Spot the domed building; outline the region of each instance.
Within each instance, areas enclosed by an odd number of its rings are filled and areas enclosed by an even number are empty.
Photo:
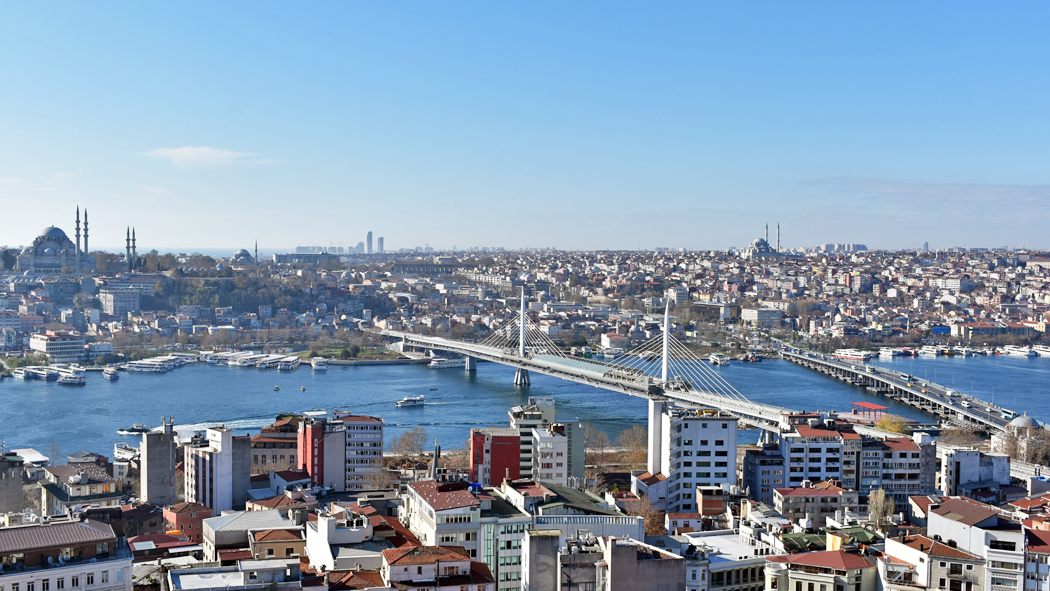
[[[86,256],[88,245],[88,211],[84,210],[84,249],[80,248],[81,229],[79,206],[76,213],[76,242],[70,240],[62,229],[52,226],[45,228],[32,244],[21,251],[17,257],[17,270],[25,275],[55,275],[69,272],[78,273],[91,269],[95,263],[94,259]]]
[[[778,236],[777,241],[777,249],[771,247],[768,241],[768,224],[766,227],[766,234],[765,238],[759,238],[753,241],[750,246],[741,250],[740,257],[746,260],[768,258],[776,258],[781,256],[779,249],[779,223],[777,229]]]
[[[236,264],[254,264],[254,259],[249,251],[245,249],[241,249],[230,258],[231,263]]]

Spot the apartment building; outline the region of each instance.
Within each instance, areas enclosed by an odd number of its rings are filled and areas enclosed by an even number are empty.
[[[498,485],[506,479],[515,480],[519,478],[521,466],[521,443],[522,439],[518,430],[510,428],[473,428],[470,437],[470,477],[472,482],[479,483],[482,487]]]
[[[132,591],[132,555],[125,545],[120,544],[111,526],[103,521],[74,517],[0,529],[0,588],[12,591],[60,591],[66,589],[77,591],[88,589],[92,591]]]
[[[471,486],[464,482],[445,483],[429,480],[409,484],[403,494],[399,518],[424,545],[453,546],[462,547],[469,557],[484,562],[496,580],[496,589],[512,591],[521,590],[521,548],[525,533],[532,525],[532,516],[509,501],[502,491]]]
[[[112,288],[99,290],[99,299],[104,313],[115,316],[125,316],[130,312],[135,312],[140,310],[142,293],[139,289],[129,288]]]
[[[566,436],[550,429],[551,425],[547,425],[548,429],[533,428],[532,434],[534,457],[534,473],[537,480],[563,485],[567,485],[569,480],[568,441]]]
[[[90,463],[53,466],[44,468],[44,479],[41,484],[41,506],[45,516],[66,514],[68,510],[80,505],[97,505],[101,507],[112,507],[119,506],[123,493],[117,479],[109,475],[98,465]]]
[[[927,535],[935,540],[939,539],[966,552],[983,558],[985,567],[983,580],[975,580],[975,588],[997,591],[1020,591],[1026,588],[1025,579],[1026,558],[1025,551],[1026,535],[1022,525],[1004,516],[995,508],[973,500],[960,497],[940,498],[938,503],[930,504],[927,522]]]
[[[892,591],[912,591],[916,589],[935,589],[949,591],[981,591],[985,573],[985,561],[983,557],[961,549],[953,542],[949,544],[924,535],[903,535],[897,538],[887,538],[885,542],[885,554],[880,558],[883,590]]]
[[[776,445],[766,446],[762,449],[747,449],[743,458],[741,483],[749,492],[752,499],[769,505],[773,504],[774,490],[778,488],[784,488],[787,482],[785,472],[785,459]]]
[[[250,484],[250,440],[248,436],[234,437],[231,429],[224,427],[208,428],[204,440],[186,446],[184,454],[185,486],[185,501],[207,506],[217,513],[244,506]]]
[[[790,555],[766,557],[765,570],[765,589],[798,590],[819,589],[845,591],[875,591],[879,584],[879,576],[875,562],[864,556],[839,550],[822,551]]]
[[[527,405],[512,407],[509,411],[509,427],[519,432],[520,444],[519,477],[525,479],[533,478],[533,454],[532,429],[537,428],[542,428],[547,424],[555,422],[555,403],[553,399],[548,398],[530,397]]]
[[[859,512],[859,495],[857,491],[848,490],[838,485],[838,481],[829,481],[814,483],[803,481],[803,486],[797,487],[774,489],[774,509],[793,523],[798,523],[802,520],[811,521],[813,528],[825,527],[827,518],[835,515],[836,511],[844,511]]]
[[[667,479],[666,506],[659,507],[669,513],[686,513],[697,511],[695,488],[736,483],[737,418],[730,414],[715,410],[682,409],[671,407],[663,414],[662,441],[662,473]]]
[[[368,482],[375,472],[382,469],[379,465],[383,456],[384,448],[384,424],[382,418],[363,415],[354,415],[348,412],[336,411],[333,415],[333,422],[342,423],[345,431],[345,490],[363,490],[375,487]]]
[[[924,433],[915,433],[912,439],[904,438],[888,438],[884,440],[864,440],[862,450],[861,480],[859,490],[862,495],[867,495],[881,488],[894,498],[897,505],[903,507],[907,505],[909,497],[932,494],[935,490],[936,470],[936,447],[929,435]]]

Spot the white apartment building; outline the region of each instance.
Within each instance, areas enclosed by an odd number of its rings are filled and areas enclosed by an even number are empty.
[[[540,428],[532,428],[532,447],[535,457],[534,475],[537,480],[563,485],[568,485],[568,465],[568,440],[566,436]]]
[[[520,467],[519,474],[522,479],[534,478],[532,473],[534,461],[532,443],[532,429],[537,428],[542,428],[547,424],[555,422],[555,403],[553,399],[547,398],[530,397],[528,405],[512,407],[509,412],[510,428],[518,431],[520,435]]]
[[[1030,587],[1026,585],[1025,566],[1026,562],[1025,547],[1026,537],[1023,526],[1001,515],[996,508],[968,499],[956,497],[941,499],[939,503],[930,505],[927,526],[928,536],[936,540],[954,541],[958,548],[983,558],[985,562],[983,578],[980,582],[980,589],[996,591],[1021,591]]]
[[[117,316],[126,316],[128,312],[140,311],[141,299],[141,291],[138,289],[103,289],[99,291],[99,299],[104,313]]]
[[[496,579],[496,589],[508,591],[519,591],[521,587],[521,549],[525,533],[532,525],[532,516],[522,511],[506,499],[500,491],[492,489],[469,488],[465,482],[445,483],[429,480],[409,484],[403,494],[399,518],[425,546],[458,546],[464,548],[471,559],[485,562]]]
[[[717,486],[723,484],[736,484],[737,417],[720,411],[670,408],[663,414],[661,464],[661,472],[667,479],[666,507],[659,507],[669,513],[681,513],[696,512],[695,488],[699,486]]]
[[[30,338],[30,349],[47,355],[48,361],[60,363],[78,361],[85,355],[85,341],[83,337],[76,333],[61,331],[50,331],[34,334]]]
[[[189,445],[185,447],[184,458],[185,482],[185,500],[202,504],[211,508],[215,514],[231,510],[245,502],[250,479],[250,466],[251,450],[249,437],[234,438],[231,429],[224,427],[206,429],[206,443],[199,445]]]
[[[370,487],[367,481],[370,473],[375,471],[377,462],[382,459],[384,450],[384,424],[382,418],[340,412],[336,411],[334,415],[334,422],[341,422],[345,427],[346,437],[345,460],[345,490],[362,490]]]

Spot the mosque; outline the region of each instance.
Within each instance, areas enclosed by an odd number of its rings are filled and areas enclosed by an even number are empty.
[[[53,226],[45,228],[32,244],[21,251],[17,257],[17,271],[34,275],[55,275],[88,271],[94,268],[95,260],[87,255],[88,249],[88,211],[84,210],[83,250],[80,243],[81,235],[79,206],[76,216],[75,242],[69,239],[63,230]]]
[[[741,250],[740,257],[746,260],[768,258],[778,258],[782,256],[780,249],[780,231],[778,222],[777,227],[777,244],[775,250],[768,244],[768,224],[766,225],[765,238],[759,238],[753,241],[750,246]]]

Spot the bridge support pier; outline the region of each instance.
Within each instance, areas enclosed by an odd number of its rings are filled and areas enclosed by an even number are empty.
[[[649,406],[648,429],[648,457],[647,466],[648,472],[652,475],[661,473],[663,460],[661,451],[663,437],[662,433],[663,421],[662,420],[667,408],[667,402],[663,400],[649,399]]]
[[[514,381],[514,386],[529,386],[530,384],[529,372],[525,369],[520,368],[516,370]]]
[[[465,359],[465,372],[469,373],[476,371],[476,359],[468,355]]]

